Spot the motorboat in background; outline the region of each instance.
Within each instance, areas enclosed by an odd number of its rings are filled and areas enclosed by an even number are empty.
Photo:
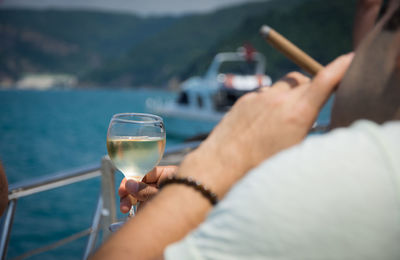
[[[212,129],[222,118],[239,97],[262,86],[270,86],[272,82],[270,77],[265,74],[265,58],[262,54],[257,52],[252,47],[248,46],[247,47],[239,48],[237,52],[226,52],[217,54],[214,58],[206,73],[203,77],[192,77],[182,83],[180,92],[176,100],[165,100],[154,98],[149,98],[146,102],[147,111],[161,116],[165,119],[166,128],[168,133],[186,138],[210,132]],[[173,125],[173,129],[169,128]]]

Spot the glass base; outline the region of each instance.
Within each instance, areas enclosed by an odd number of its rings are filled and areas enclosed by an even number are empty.
[[[126,220],[113,223],[109,226],[109,230],[112,232],[114,232],[118,230],[131,218],[135,215],[138,204],[137,202],[137,204],[132,206],[130,210]]]
[[[121,222],[116,222],[112,224],[109,226],[109,230],[112,232],[115,232],[121,228],[125,223],[125,221],[119,221]]]

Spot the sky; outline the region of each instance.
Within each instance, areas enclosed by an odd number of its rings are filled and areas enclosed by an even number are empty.
[[[131,12],[141,15],[147,16],[150,15],[180,15],[186,13],[204,13],[212,11],[216,9],[242,3],[259,1],[263,0],[82,0],[4,0],[0,0],[0,8],[32,8],[43,9],[47,8],[88,9],[96,9],[112,11]]]

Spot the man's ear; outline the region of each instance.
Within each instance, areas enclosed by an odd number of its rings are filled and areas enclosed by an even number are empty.
[[[366,119],[381,123],[391,120],[399,119],[400,109],[400,81],[399,72],[400,40],[400,0],[391,1],[386,13],[358,47],[353,62],[342,81],[337,90],[331,116],[331,128],[346,126],[359,119]]]

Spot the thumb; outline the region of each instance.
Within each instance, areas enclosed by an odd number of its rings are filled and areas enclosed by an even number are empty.
[[[128,179],[130,180],[127,180],[125,184],[125,188],[128,192],[129,193],[133,195],[137,194],[137,193],[139,189],[139,183],[136,181],[132,179]]]
[[[134,180],[128,180],[125,185],[126,190],[136,199],[140,201],[145,201],[149,199],[155,195],[158,191],[158,189],[152,185],[148,185],[148,184],[142,182],[138,182]]]

